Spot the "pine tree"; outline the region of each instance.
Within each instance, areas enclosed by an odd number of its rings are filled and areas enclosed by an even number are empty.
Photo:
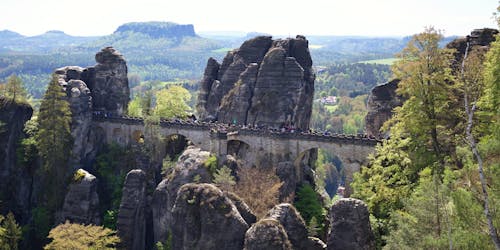
[[[20,226],[17,223],[15,219],[13,213],[9,212],[6,217],[2,224],[2,233],[0,236],[2,238],[0,241],[0,249],[11,250],[17,250],[18,248],[18,243],[21,238],[21,234],[22,234]]]
[[[43,163],[43,170],[45,178],[45,192],[49,207],[52,210],[56,208],[63,199],[59,194],[64,188],[65,182],[70,173],[68,164],[68,157],[70,156],[72,141],[72,137],[70,132],[71,114],[70,108],[66,96],[58,82],[57,76],[53,75],[46,92],[42,100],[38,117],[39,129],[36,136],[38,151]]]
[[[26,90],[24,87],[22,80],[14,74],[9,77],[7,82],[3,90],[6,97],[11,99],[11,101],[16,102],[27,102],[28,100],[28,95]]]
[[[214,183],[222,189],[222,190],[227,191],[232,191],[232,187],[236,184],[235,178],[232,174],[230,169],[226,166],[225,165],[215,171],[217,172],[215,173],[214,174]]]

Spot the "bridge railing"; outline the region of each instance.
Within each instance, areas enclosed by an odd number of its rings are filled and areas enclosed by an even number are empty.
[[[163,119],[160,122],[160,126],[183,129],[204,130],[210,130],[210,136],[216,138],[225,139],[229,136],[241,135],[245,135],[276,138],[281,139],[294,139],[329,142],[349,142],[354,144],[371,145],[375,145],[380,141],[363,134],[354,135],[340,134],[324,132],[323,133],[315,132],[282,131],[277,129],[267,129],[244,126],[236,126],[219,123],[194,121],[190,120],[172,119],[167,120]],[[94,112],[93,117],[94,121],[108,122],[135,125],[144,125],[144,118],[111,115],[104,113],[100,113]]]

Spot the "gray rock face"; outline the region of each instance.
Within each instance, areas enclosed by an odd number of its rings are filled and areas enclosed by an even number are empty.
[[[211,182],[211,176],[204,164],[210,155],[209,152],[190,146],[182,153],[171,174],[158,185],[153,194],[152,206],[153,218],[154,242],[165,242],[167,238],[167,233],[172,223],[172,212],[178,191],[182,185],[196,181],[197,178],[199,183]]]
[[[228,53],[220,66],[214,59],[209,59],[201,85],[201,91],[199,96],[197,109],[201,119],[214,119],[224,123],[229,123],[278,127],[285,123],[291,124],[302,129],[308,129],[311,115],[315,76],[312,69],[312,62],[308,47],[308,41],[302,36],[298,36],[294,39],[290,38],[285,40],[274,40],[269,36],[259,36],[244,42],[240,48]]]
[[[244,250],[260,250],[264,249],[269,250],[289,250],[293,249],[283,226],[276,220],[267,218],[259,221],[250,227],[250,229],[246,232]]]
[[[307,228],[303,219],[293,205],[287,203],[283,203],[273,207],[268,213],[269,214],[265,217],[277,220],[283,227],[294,249],[307,249],[309,245]]]
[[[122,191],[122,197],[117,220],[117,233],[121,240],[121,247],[126,249],[141,250],[145,248],[146,220],[145,208],[146,206],[146,174],[141,170],[136,169],[131,171],[127,174]]]
[[[61,222],[68,220],[74,223],[100,225],[101,222],[99,212],[99,200],[97,192],[97,178],[83,169],[78,169],[79,174],[84,175],[79,181],[71,183],[65,198],[61,215]]]
[[[375,244],[373,232],[372,232],[369,220],[369,213],[366,204],[360,200],[349,198],[342,198],[334,203],[329,211],[330,225],[327,248],[332,250],[337,249],[375,249]]]
[[[368,112],[365,118],[366,130],[367,135],[372,136],[378,139],[381,139],[388,136],[380,131],[381,126],[382,127],[384,123],[392,117],[393,112],[392,110],[396,107],[403,105],[403,99],[401,96],[397,95],[396,90],[398,87],[399,80],[396,79],[384,84],[377,86],[373,88],[369,97],[367,103]]]
[[[28,168],[23,168],[16,165],[17,157],[16,153],[17,143],[26,136],[23,131],[24,125],[31,117],[33,113],[33,109],[27,104],[20,104],[14,103],[2,96],[0,96],[0,128],[0,180],[0,193],[4,205],[0,212],[17,211],[16,215],[21,215],[23,220],[27,219],[30,209],[32,186],[31,188],[33,175]],[[32,166],[34,170],[37,166]],[[15,218],[19,221],[19,217]]]
[[[491,42],[495,41],[495,38],[499,31],[495,29],[483,28],[485,29],[476,29],[471,32],[471,34],[466,36],[467,37],[458,38],[452,41],[446,45],[446,48],[455,49],[455,59],[453,62],[455,69],[459,69],[461,65],[465,52],[467,49],[467,43],[469,43],[469,50],[476,48],[485,49],[489,49]]]
[[[89,152],[94,150],[91,143],[89,143],[89,134],[91,133],[92,113],[92,99],[90,91],[85,82],[81,80],[85,69],[75,66],[68,66],[55,70],[59,78],[59,85],[62,86],[66,93],[72,114],[71,131],[72,136],[74,139],[72,156],[70,159],[70,166],[72,166],[76,169],[82,167],[81,162]]]
[[[59,83],[66,93],[71,109],[72,115],[71,132],[74,140],[73,151],[73,156],[70,161],[70,165],[75,167],[75,169],[89,165],[102,145],[103,136],[102,135],[103,131],[99,131],[92,127],[92,112],[97,111],[120,115],[124,113],[128,104],[129,98],[129,92],[126,63],[122,55],[111,47],[106,47],[96,54],[97,65],[93,67],[84,68],[76,66],[67,66],[55,70],[55,74],[59,75]]]
[[[96,54],[95,58],[97,63],[94,67],[95,75],[95,81],[87,83],[92,91],[94,110],[105,111],[119,115],[125,114],[130,97],[127,74],[127,66],[125,60],[121,54],[111,47],[106,47]]]
[[[237,250],[242,249],[246,231],[248,226],[231,200],[224,195],[221,190],[211,184],[196,184],[192,183],[181,186],[173,209],[172,240],[172,245],[173,249],[186,250],[198,249],[209,250],[228,250],[232,249]]]
[[[288,198],[293,194],[294,194],[297,187],[298,177],[296,171],[296,169],[293,163],[294,162],[287,161],[285,162],[279,162],[276,169],[276,174],[280,179],[283,183],[283,184],[280,188],[280,201],[282,201]]]
[[[248,225],[251,225],[256,222],[256,217],[253,213],[250,208],[240,197],[233,193],[224,191],[224,195],[231,200],[242,217]]]

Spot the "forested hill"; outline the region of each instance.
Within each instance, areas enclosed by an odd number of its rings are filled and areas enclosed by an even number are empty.
[[[200,79],[206,62],[209,57],[220,59],[230,50],[236,47],[250,35],[254,36],[262,33],[252,33],[242,36],[221,36],[213,35],[208,38],[196,34],[194,26],[190,24],[179,24],[168,22],[137,22],[120,25],[111,35],[95,37],[82,37],[72,36],[60,31],[50,31],[40,35],[27,37],[9,30],[0,31],[0,83],[5,81],[7,77],[14,73],[20,76],[31,95],[37,98],[41,97],[49,78],[50,73],[55,69],[67,65],[89,66],[94,64],[94,54],[104,47],[112,46],[123,54],[127,60],[130,75],[141,81],[158,80],[163,81],[196,80]],[[311,53],[315,66],[327,66],[342,63],[352,63],[366,60],[388,58],[393,57],[407,43],[407,38],[390,38],[322,36],[309,36]]]

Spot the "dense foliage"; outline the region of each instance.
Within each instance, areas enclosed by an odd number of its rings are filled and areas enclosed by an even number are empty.
[[[451,64],[453,51],[439,47],[439,42],[442,37],[439,32],[430,27],[424,32],[414,36],[399,56],[400,60],[393,66],[393,72],[401,81],[397,91],[408,100],[401,107],[396,109],[394,117],[386,124],[386,129],[390,129],[391,138],[376,147],[376,153],[370,157],[370,164],[355,175],[353,186],[355,196],[366,201],[372,216],[371,221],[377,237],[377,247],[389,249],[445,249],[449,248],[466,249],[494,249],[493,240],[498,233],[492,226],[498,228],[500,217],[497,213],[499,188],[498,177],[498,161],[490,161],[492,155],[482,148],[483,143],[492,138],[496,141],[492,127],[498,127],[498,121],[494,118],[499,106],[490,106],[496,97],[489,96],[490,91],[494,91],[496,83],[484,84],[481,75],[494,78],[500,75],[490,63],[500,59],[499,54],[494,55],[499,42],[495,42],[487,56],[487,66],[483,73],[481,65],[483,61],[472,55],[462,65],[461,69],[454,69]],[[481,115],[473,116],[474,106],[480,98],[484,101]],[[479,150],[476,155],[469,138],[479,138]],[[484,171],[485,179],[481,178],[481,157],[485,157]],[[487,149],[496,144],[488,142]],[[499,155],[497,147],[493,155]],[[491,227],[489,222],[488,217],[492,218]]]
[[[69,223],[67,220],[66,223],[59,225],[51,230],[48,237],[53,240],[43,248],[47,250],[54,250],[73,249],[77,250],[92,249],[116,249],[117,245],[121,240],[115,235],[115,231],[103,227],[92,225],[84,225]]]
[[[43,198],[51,211],[55,211],[62,202],[63,197],[59,194],[60,190],[64,190],[69,174],[68,161],[72,147],[72,136],[70,132],[71,114],[69,104],[64,93],[59,85],[57,76],[53,75],[52,79],[41,103],[38,119],[39,128],[36,137],[38,151],[43,163],[43,170],[45,193]]]

